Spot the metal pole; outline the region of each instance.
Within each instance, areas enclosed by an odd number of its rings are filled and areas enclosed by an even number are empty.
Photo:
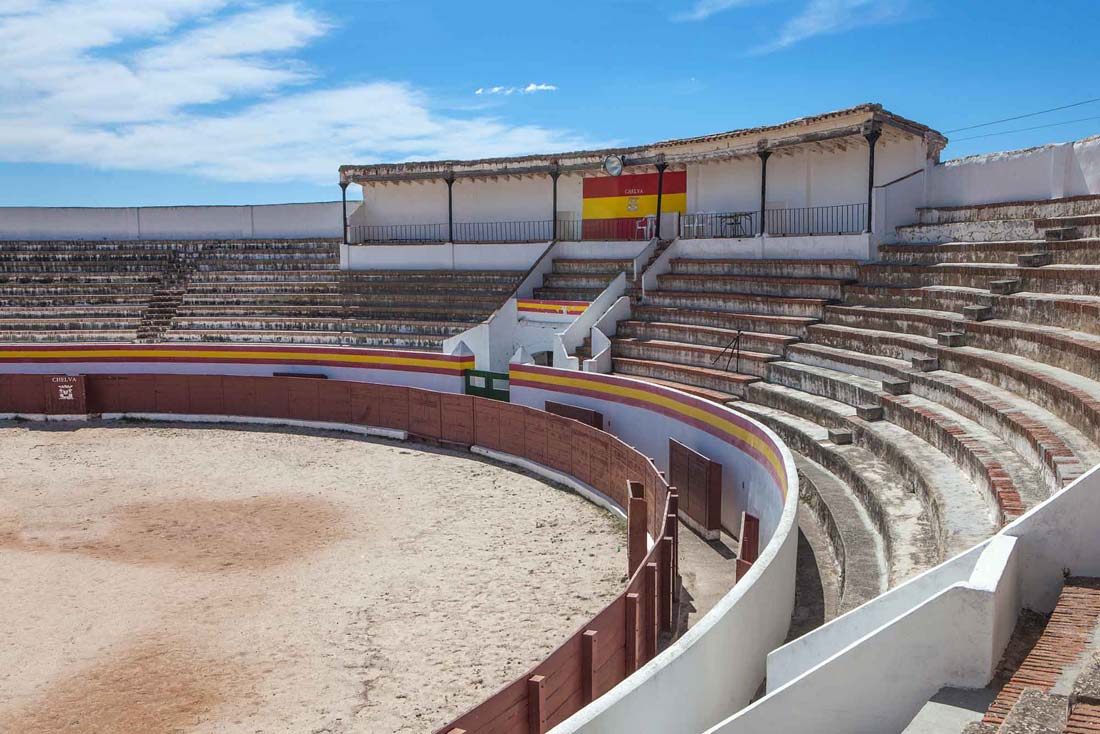
[[[342,191],[342,217],[343,225],[342,229],[343,235],[343,244],[349,244],[348,230],[346,189],[350,183],[341,181],[339,185]]]
[[[560,173],[556,166],[549,172],[552,179],[552,240],[557,242],[558,236],[557,203],[558,191],[557,186]]]
[[[656,207],[656,227],[655,235],[658,241],[661,237],[662,196],[663,192],[663,176],[668,164],[663,162],[655,164],[658,174],[657,200]]]
[[[453,197],[452,193],[453,185],[455,180],[453,174],[445,179],[448,189],[448,242],[454,243],[453,228]]]
[[[868,143],[869,149],[868,187],[866,233],[871,233],[873,228],[873,197],[875,165],[875,152],[876,144],[881,135],[881,131],[877,129],[873,129],[864,135]]]
[[[766,232],[765,216],[766,204],[766,189],[767,163],[772,151],[762,150],[757,152],[761,160],[761,184],[760,205],[759,209],[760,217],[760,226],[759,233],[763,236]]]

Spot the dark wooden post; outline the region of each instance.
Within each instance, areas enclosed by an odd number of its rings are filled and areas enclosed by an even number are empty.
[[[594,630],[586,630],[582,637],[582,668],[581,672],[583,701],[586,705],[595,699],[595,685],[597,650],[597,641],[598,633]]]
[[[560,175],[560,171],[557,162],[551,165],[550,175],[552,180],[552,223],[551,232],[553,241],[557,241],[559,235],[558,228],[557,212],[558,190],[558,179]]]
[[[670,502],[669,509],[669,513],[666,519],[666,533],[672,534],[673,542],[673,562],[672,567],[673,601],[679,601],[680,597],[680,588],[678,567],[679,543],[679,535],[678,512],[676,509],[676,504]],[[677,495],[671,495],[671,499],[676,499]]]
[[[345,244],[349,244],[348,230],[346,189],[350,183],[342,181],[339,184],[342,191],[342,225],[343,243]]]
[[[626,670],[628,675],[639,668],[639,653],[638,646],[639,642],[640,612],[640,599],[638,593],[627,593],[625,599],[625,606]]]
[[[661,239],[661,233],[662,200],[663,192],[663,177],[668,164],[663,162],[655,164],[658,174],[657,200],[656,205],[656,218],[655,235],[656,239]]]
[[[671,632],[672,628],[673,612],[672,598],[673,594],[674,542],[671,534],[667,534],[660,540],[660,601],[659,606],[660,620],[659,618],[661,632]]]
[[[546,713],[545,690],[545,677],[541,675],[534,675],[527,679],[529,734],[544,734],[545,717]]]
[[[868,172],[867,219],[865,233],[871,233],[873,229],[873,199],[875,168],[875,155],[876,145],[881,135],[881,129],[873,125],[864,135],[869,145]]]
[[[642,563],[647,553],[647,525],[648,507],[644,492],[644,485],[640,482],[628,481],[628,490],[630,498],[628,502],[628,577],[632,577]]]
[[[767,163],[772,151],[766,150],[757,151],[761,161],[761,189],[759,213],[760,217],[760,226],[759,233],[762,235],[766,234],[765,214],[766,208],[766,189]]]
[[[454,244],[453,225],[453,185],[455,181],[453,173],[447,176],[446,181],[448,192],[448,242]]]
[[[644,661],[647,662],[655,656],[657,644],[658,602],[657,596],[658,592],[658,567],[656,562],[651,562],[645,565],[644,577],[645,613],[643,623],[645,628],[643,636],[645,648]]]

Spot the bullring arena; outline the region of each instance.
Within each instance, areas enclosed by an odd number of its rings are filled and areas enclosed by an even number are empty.
[[[435,734],[655,734],[1100,732],[1100,715],[1100,138],[943,162],[944,135],[874,103],[771,125],[632,147],[503,158],[341,166],[342,201],[327,204],[122,210],[10,209],[0,221],[0,580],[0,732],[431,732]]]

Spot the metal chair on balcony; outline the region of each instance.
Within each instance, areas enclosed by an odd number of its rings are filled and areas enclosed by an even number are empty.
[[[636,223],[635,234],[640,235],[639,239],[647,240],[652,239],[655,229],[656,219],[656,215],[648,215],[638,219]]]

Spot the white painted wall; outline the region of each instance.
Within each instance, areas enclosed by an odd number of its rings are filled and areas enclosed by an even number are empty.
[[[352,270],[513,270],[526,271],[547,250],[549,242],[534,243],[466,244],[445,243],[430,245],[352,245],[348,247],[348,267]]]
[[[743,509],[761,518],[762,554],[743,579],[680,639],[607,694],[554,728],[550,734],[622,734],[696,734],[748,703],[764,676],[764,656],[786,637],[792,605],[797,534],[797,478],[790,453],[768,429],[759,426],[773,445],[781,449],[790,488],[784,503],[769,474],[737,448],[697,428],[664,415],[633,406],[598,398],[512,385],[512,401],[541,408],[547,399],[594,409],[604,414],[606,428],[656,461],[659,468],[668,470],[668,437],[673,437],[723,465],[723,523],[729,526]],[[625,387],[642,382],[618,375],[609,377]],[[746,417],[729,411],[733,420],[748,421]],[[682,396],[679,391],[661,388]]]
[[[342,238],[341,220],[342,216],[341,201],[313,203],[269,205],[114,208],[26,207],[0,207],[0,240],[168,240]],[[349,219],[359,205],[358,201],[348,201]]]
[[[948,206],[1047,199],[1100,193],[1100,135],[1078,141],[957,159],[933,167],[930,171],[928,187],[928,206]]]
[[[871,236],[864,234],[849,235],[781,236],[768,235],[745,238],[706,238],[677,240],[676,257],[695,258],[802,259],[839,258],[844,259],[869,260],[875,257]],[[659,260],[650,267],[651,272],[658,264]],[[654,271],[654,286],[656,274],[660,271]]]

